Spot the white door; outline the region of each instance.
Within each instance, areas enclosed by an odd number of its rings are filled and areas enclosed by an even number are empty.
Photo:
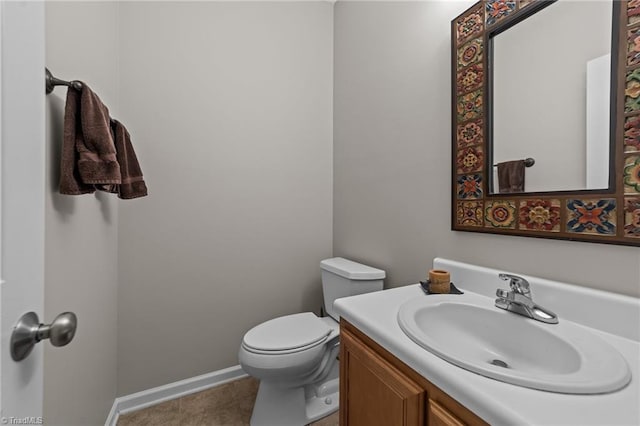
[[[11,332],[18,319],[26,312],[35,311],[43,321],[44,244],[45,158],[44,133],[44,3],[37,1],[0,1],[0,85],[1,207],[1,276],[4,281],[0,286],[0,321],[1,333],[0,356],[0,406],[3,424],[37,424],[41,422],[43,393],[43,345],[49,343],[39,343],[25,360],[18,362],[12,360],[9,344]]]

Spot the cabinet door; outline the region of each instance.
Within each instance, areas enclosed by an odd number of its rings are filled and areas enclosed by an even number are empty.
[[[341,371],[340,386],[340,426],[411,426],[424,425],[424,417],[425,391],[418,385],[344,329],[341,333],[341,346],[340,367]]]
[[[430,426],[464,426],[464,423],[460,420],[452,413],[448,410],[436,402],[430,399],[429,401],[428,424]]]

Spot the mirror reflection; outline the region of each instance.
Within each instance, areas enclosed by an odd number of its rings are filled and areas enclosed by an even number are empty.
[[[560,0],[491,38],[491,54],[493,70],[492,113],[492,156],[493,174],[490,184],[491,193],[561,191],[591,189],[607,189],[609,185],[610,118],[610,79],[612,31],[612,1],[582,1]],[[535,164],[524,168],[524,159],[535,159]]]

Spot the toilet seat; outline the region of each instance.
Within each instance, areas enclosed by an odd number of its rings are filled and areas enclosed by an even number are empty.
[[[275,318],[255,327],[245,334],[242,345],[247,351],[258,354],[271,355],[289,354],[304,351],[324,343],[328,338],[333,329],[311,312],[306,312]]]
[[[297,348],[290,349],[288,350],[276,351],[262,350],[249,347],[243,344],[243,348],[247,351],[255,354],[268,355],[281,355],[292,354],[306,351],[322,344],[327,340],[327,336],[319,341],[308,345]]]

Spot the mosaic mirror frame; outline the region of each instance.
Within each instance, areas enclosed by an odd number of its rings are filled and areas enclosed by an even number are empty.
[[[613,131],[610,188],[606,190],[588,190],[511,194],[489,194],[487,175],[492,172],[491,158],[486,158],[489,150],[487,140],[489,107],[486,101],[490,84],[487,74],[488,64],[487,48],[490,34],[504,26],[510,26],[544,7],[545,0],[484,0],[476,3],[451,22],[452,42],[452,230],[592,242],[636,246],[640,246],[640,0],[614,1],[612,30],[615,36],[612,53],[615,90],[612,94],[611,108],[615,111],[611,123]]]

